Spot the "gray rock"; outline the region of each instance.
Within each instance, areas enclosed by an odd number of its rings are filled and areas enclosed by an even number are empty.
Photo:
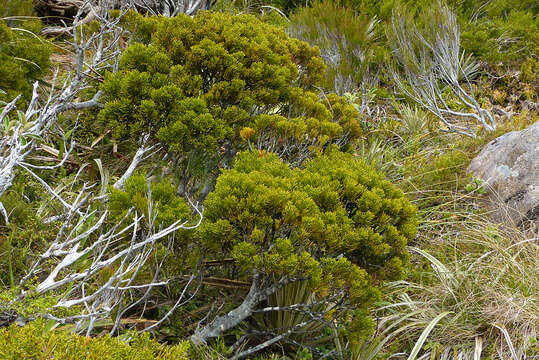
[[[489,206],[493,211],[494,220],[525,229],[539,231],[539,121],[524,130],[507,133],[488,143],[478,156],[473,159],[467,171],[483,181],[487,192]]]

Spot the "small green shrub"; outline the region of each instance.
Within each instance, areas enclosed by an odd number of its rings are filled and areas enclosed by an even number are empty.
[[[196,232],[202,247],[202,253],[210,259],[233,258],[239,272],[232,272],[241,280],[249,277],[255,271],[260,273],[272,283],[287,278],[307,278],[308,290],[320,298],[345,295],[345,301],[356,307],[356,318],[349,328],[350,332],[365,332],[371,324],[366,310],[378,296],[378,287],[381,281],[400,278],[407,260],[406,243],[414,238],[416,225],[415,210],[402,193],[373,168],[347,154],[331,149],[327,154],[307,162],[304,169],[292,169],[271,153],[240,153],[232,169],[224,171],[218,179],[215,191],[205,200],[204,222]]]
[[[369,16],[375,16],[382,19],[388,19],[391,15],[391,9],[394,7],[397,0],[333,0],[336,4],[347,7],[358,13],[366,14]],[[308,7],[312,5],[314,1],[310,0],[272,0],[271,3],[282,10],[286,13],[290,13],[303,7]],[[410,1],[412,4],[416,2],[420,3],[423,1]]]
[[[15,16],[23,17],[24,16],[30,16],[34,15],[34,4],[32,0],[11,0],[0,3],[0,18],[10,17]]]
[[[520,79],[525,82],[533,83],[537,84],[539,80],[539,60],[530,57],[521,65],[520,74]]]
[[[165,227],[169,226],[178,220],[188,221],[191,216],[190,208],[184,200],[176,195],[176,189],[170,182],[165,179],[158,182],[148,183],[144,173],[139,172],[132,175],[125,183],[124,189],[120,190],[112,188],[109,199],[109,208],[113,219],[117,221],[122,219],[130,208],[134,207],[138,214],[143,214],[148,218],[148,200],[149,192],[151,189],[151,199],[157,211],[156,225]]]
[[[480,195],[484,194],[486,191],[484,187],[483,181],[479,178],[473,177],[471,181],[465,186],[465,190],[469,193],[476,193]]]
[[[309,0],[271,0],[270,2],[272,6],[274,6],[278,8],[282,11],[287,14],[294,10],[295,9],[302,6],[307,6],[312,2]]]
[[[43,223],[42,217],[38,215],[39,209],[44,199],[42,186],[29,175],[21,173],[16,176],[10,189],[0,199],[5,208],[9,218],[9,224],[5,224],[4,216],[0,216],[0,283],[9,284],[13,286],[26,271],[30,257],[34,252],[43,250],[48,241],[52,241],[56,237],[55,226]]]
[[[416,106],[412,106],[405,104],[398,107],[397,111],[398,110],[402,124],[400,133],[408,140],[424,135],[427,130],[429,121],[427,113],[420,108]]]
[[[22,327],[15,325],[0,329],[0,358],[8,360],[31,359],[41,360],[52,359],[75,360],[121,360],[128,359],[137,360],[158,359],[162,360],[169,359],[187,360],[191,345],[185,341],[173,346],[162,345],[150,338],[148,332],[141,335],[131,332],[116,338],[105,336],[92,338],[71,334],[60,329],[54,330],[47,330],[47,323],[43,320],[38,320]]]
[[[356,150],[356,154],[369,165],[372,166],[378,171],[382,173],[390,179],[394,179],[398,177],[401,170],[398,165],[394,162],[395,155],[395,151],[391,145],[382,137],[378,137],[373,134],[360,145]]]
[[[466,52],[474,54],[478,58],[491,62],[503,62],[520,64],[529,57],[535,57],[539,50],[539,21],[537,17],[538,9],[537,4],[533,5],[528,2],[497,0],[489,3],[475,11],[476,15],[471,18],[461,15],[461,21],[463,25],[463,29],[461,37],[462,47]]]
[[[0,19],[0,88],[4,93],[0,92],[0,101],[10,101],[18,95],[22,94],[21,104],[30,100],[32,89],[32,82],[42,77],[47,71],[50,64],[50,57],[52,49],[49,43],[35,34],[39,33],[41,23],[37,22],[28,21],[12,28],[2,19]]]

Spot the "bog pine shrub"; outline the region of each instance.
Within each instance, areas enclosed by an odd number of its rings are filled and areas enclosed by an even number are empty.
[[[126,359],[137,360],[157,359],[162,360],[187,360],[190,347],[190,343],[185,341],[173,346],[166,346],[150,338],[149,333],[137,334],[133,332],[123,336],[130,341],[125,341],[119,338],[114,338],[107,336],[91,338],[72,334],[66,331],[58,330],[48,330],[44,320],[38,320],[21,327],[14,324],[8,327],[0,329],[0,358],[12,360],[27,359],[43,360],[48,359],[79,360],[122,360]]]
[[[265,23],[250,15],[234,15],[222,13],[204,12],[193,17],[182,15],[173,18],[145,17],[132,13],[125,16],[126,27],[132,29],[136,41],[126,49],[121,58],[119,72],[108,74],[102,86],[105,96],[105,106],[99,115],[100,121],[111,130],[118,140],[137,139],[144,133],[149,133],[155,139],[168,145],[169,150],[181,155],[194,153],[216,156],[220,154],[234,154],[247,146],[247,140],[261,148],[277,151],[293,144],[296,150],[303,145],[313,151],[332,142],[345,144],[358,138],[361,132],[356,111],[342,98],[331,94],[321,99],[316,88],[323,76],[324,66],[318,50],[299,40],[288,37],[283,30]]]
[[[237,155],[233,169],[223,171],[217,182],[215,190],[205,201],[204,222],[196,231],[205,255],[212,259],[233,258],[242,272],[236,273],[240,280],[248,278],[255,272],[274,282],[290,279],[308,279],[309,290],[321,298],[343,298],[358,309],[366,309],[378,298],[380,281],[400,278],[407,259],[406,243],[414,238],[416,227],[415,207],[406,199],[402,191],[396,188],[373,168],[349,155],[330,147],[326,155],[307,161],[303,169],[292,169],[275,155],[262,152],[245,152]],[[363,316],[358,329],[367,325]]]

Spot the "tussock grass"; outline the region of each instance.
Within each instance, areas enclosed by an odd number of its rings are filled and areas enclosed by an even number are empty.
[[[407,280],[388,284],[388,304],[379,309],[380,321],[379,331],[396,321],[401,321],[389,343],[397,344],[402,356],[414,357],[414,351],[419,358],[444,359],[477,359],[482,358],[524,360],[536,358],[539,353],[536,339],[539,326],[539,275],[539,239],[514,228],[503,227],[490,221],[487,213],[473,212],[473,197],[455,194],[452,199],[432,209],[424,209],[420,237],[409,248],[412,255],[411,272]],[[422,338],[420,333],[436,322],[427,336]],[[416,346],[421,343],[421,352]]]
[[[398,182],[419,209],[420,222],[418,236],[409,246],[411,257],[410,272],[405,280],[387,284],[384,301],[377,311],[377,332],[370,338],[359,341],[348,347],[348,359],[400,358],[405,359],[501,359],[522,360],[539,358],[539,345],[537,338],[539,327],[539,236],[522,231],[519,227],[498,224],[492,220],[491,213],[484,206],[485,200],[477,189],[465,191],[471,177],[465,173],[469,162],[486,143],[505,132],[517,130],[530,124],[530,120],[521,116],[501,125],[496,134],[482,134],[474,139],[463,139],[451,134],[437,132],[420,123],[430,121],[414,108],[404,106],[396,111],[401,124],[398,140],[389,147],[390,153],[385,155],[383,147],[369,153],[382,163],[386,157],[402,171],[385,173],[392,181]]]

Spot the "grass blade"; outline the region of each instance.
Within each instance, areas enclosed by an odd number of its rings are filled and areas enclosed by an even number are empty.
[[[101,159],[94,159],[94,160],[98,167],[101,179],[100,195],[104,195],[106,192],[110,177],[108,171],[103,166]]]
[[[423,250],[416,247],[410,247],[410,250],[417,252],[431,262],[437,273],[446,280],[450,282],[453,287],[457,287],[458,284],[452,272],[436,258],[427,252]]]
[[[420,336],[413,348],[412,351],[407,360],[414,360],[416,359],[419,352],[429,335],[438,322],[444,317],[450,313],[451,312],[445,312],[440,314],[435,318],[433,319],[423,331]]]
[[[483,344],[483,338],[480,336],[476,336],[475,340],[474,359],[475,360],[479,360],[481,359],[481,355]]]
[[[499,329],[502,333],[507,343],[511,353],[514,360],[519,360],[519,358],[512,343],[510,336],[508,332],[503,326],[495,324],[493,324],[493,326]]]

